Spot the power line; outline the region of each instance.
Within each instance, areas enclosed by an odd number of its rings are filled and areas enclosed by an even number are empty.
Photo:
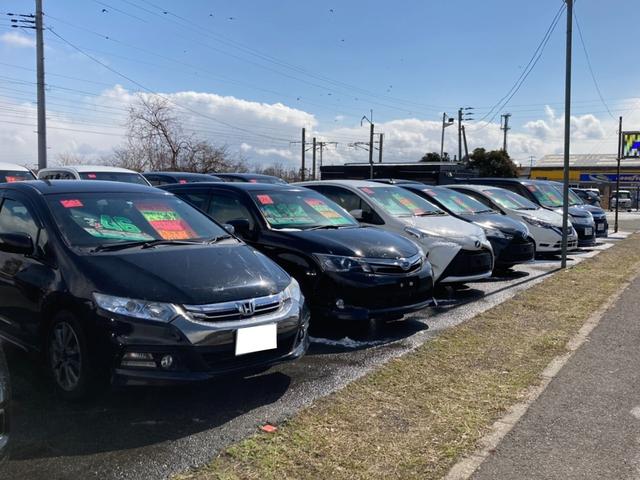
[[[577,15],[574,10],[573,17],[575,21],[583,51],[586,59],[589,71],[600,100],[606,109],[611,118],[615,120],[615,116],[613,115],[602,94],[593,69],[588,51],[583,37],[582,30],[579,23]]]

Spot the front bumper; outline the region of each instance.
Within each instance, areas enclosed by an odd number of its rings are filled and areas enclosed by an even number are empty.
[[[491,276],[493,271],[494,263],[493,255],[490,250],[486,249],[474,250],[466,250],[462,249],[457,254],[444,271],[440,278],[439,283],[459,283],[470,282],[480,280]]]
[[[396,317],[431,306],[433,299],[433,279],[431,265],[425,261],[417,271],[404,274],[340,273],[330,272],[322,272],[307,297],[312,299],[311,308],[314,316],[356,321]]]
[[[147,322],[111,316],[108,320],[111,332],[112,382],[118,385],[161,385],[205,380],[221,376],[265,370],[276,364],[301,358],[309,346],[308,333],[309,312],[305,304],[292,299],[287,301],[278,311],[241,320],[204,322],[181,316],[169,323]],[[258,326],[268,324],[277,324],[277,345],[275,349],[261,351],[235,356],[236,335],[239,328]],[[151,366],[137,366],[123,365],[124,355],[132,352],[152,355]],[[161,359],[168,355],[174,359],[169,368],[162,367]]]
[[[572,224],[578,235],[578,247],[587,246],[591,246],[595,245],[596,241],[596,229],[595,224],[587,225],[572,223]]]
[[[596,233],[596,237],[600,238],[604,238],[608,237],[608,231],[609,225],[606,216],[602,215],[604,216],[598,217],[594,217]]]
[[[500,238],[488,237],[493,249],[495,257],[495,266],[504,267],[509,267],[518,264],[528,262],[533,260],[535,255],[535,245],[531,240],[521,237],[514,237],[510,239]]]

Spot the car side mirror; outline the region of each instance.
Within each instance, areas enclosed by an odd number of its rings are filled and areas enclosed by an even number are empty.
[[[229,234],[234,235],[235,233],[235,228],[233,225],[229,224],[224,224],[223,226],[224,228]]]
[[[242,237],[248,237],[252,234],[250,223],[248,219],[236,219],[228,221],[225,225],[225,228],[229,233],[236,234]],[[233,229],[233,231],[229,231],[229,227]]]
[[[0,251],[27,255],[33,253],[34,247],[33,241],[30,235],[22,233],[8,233],[6,234],[0,234]]]

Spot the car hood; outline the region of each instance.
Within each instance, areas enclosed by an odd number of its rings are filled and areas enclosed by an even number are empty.
[[[180,304],[205,304],[265,296],[277,293],[286,288],[290,281],[288,274],[265,256],[247,245],[235,243],[231,244],[157,247],[145,250],[134,250],[78,255],[78,274],[69,276],[84,285],[69,285],[85,298],[91,298],[88,289],[110,295]]]
[[[461,218],[467,221],[484,228],[496,229],[512,235],[520,234],[521,236],[526,237],[528,232],[527,227],[521,222],[513,219],[507,216],[495,213],[478,213],[476,214],[466,214],[460,215]]]
[[[562,214],[552,210],[548,210],[543,208],[539,208],[536,210],[510,210],[519,216],[528,216],[548,223],[554,226],[558,227],[562,227]]]
[[[394,259],[411,257],[418,253],[418,247],[411,241],[399,235],[373,227],[362,227],[358,228],[349,228],[291,231],[286,232],[287,236],[295,240],[297,248],[308,252],[361,257]]]
[[[588,217],[590,216],[589,212],[581,207],[577,206],[569,206],[568,211],[569,215],[573,217]],[[553,211],[558,213],[562,216],[563,211],[562,207],[560,207],[553,210]]]
[[[592,215],[597,216],[602,216],[606,215],[606,212],[600,207],[593,205],[585,204],[577,207],[585,210],[591,213]]]
[[[399,217],[398,219],[402,221],[409,226],[417,229],[429,235],[429,234],[462,244],[470,243],[474,244],[476,240],[483,241],[485,238],[484,230],[480,227],[449,215],[444,216],[425,216]]]

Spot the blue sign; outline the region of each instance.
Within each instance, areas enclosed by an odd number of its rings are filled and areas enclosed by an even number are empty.
[[[580,173],[580,181],[583,182],[610,183],[617,182],[617,174],[613,173]],[[640,183],[640,173],[620,173],[620,182],[625,183]]]

